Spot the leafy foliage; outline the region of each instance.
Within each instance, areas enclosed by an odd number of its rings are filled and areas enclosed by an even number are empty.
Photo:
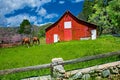
[[[85,0],[83,10],[83,12],[79,14],[80,17],[85,20],[92,23],[97,25],[98,27],[98,31],[99,33],[97,34],[101,35],[102,33],[106,33],[119,34],[120,32],[120,23],[119,25],[120,17],[120,10],[119,12],[120,8],[120,0]]]
[[[83,11],[78,15],[78,18],[82,20],[87,21],[90,14],[91,16],[92,13],[93,1],[89,0],[85,0],[84,3],[83,7]]]
[[[113,1],[109,2],[109,6],[107,6],[107,10],[109,17],[111,21],[112,27],[113,27],[112,30],[113,33],[120,33],[120,0],[111,0]]]
[[[51,25],[51,23],[49,23],[44,25],[43,25],[39,27],[39,36],[41,37],[45,37],[45,29]]]
[[[109,17],[106,11],[106,8],[104,3],[102,3],[102,1],[102,0],[101,1],[101,3],[99,0],[97,3],[100,2],[98,3],[100,4],[95,4],[93,7],[94,14],[90,15],[88,21],[97,25],[98,26],[99,34],[100,36],[102,33],[106,33],[107,32],[108,34],[110,30],[108,29],[111,29],[111,25],[109,21]]]
[[[24,19],[20,25],[19,33],[21,33],[30,34],[31,32],[31,25],[29,21],[30,20]]]
[[[77,15],[78,19],[85,21],[86,21],[86,17],[85,17],[83,12],[81,12],[78,16]]]
[[[38,33],[39,35],[39,27],[35,25],[32,25],[31,31],[31,35],[34,36],[35,36],[39,37]]]

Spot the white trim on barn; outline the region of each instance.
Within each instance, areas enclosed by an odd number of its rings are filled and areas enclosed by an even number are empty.
[[[71,28],[72,27],[71,22],[72,21],[66,21],[68,22],[64,22],[64,28]]]
[[[53,38],[54,36],[54,43],[58,42],[59,40],[58,34],[54,34]]]
[[[91,31],[91,39],[94,40],[95,40],[97,36],[96,29],[92,30]]]
[[[80,40],[89,40],[91,38],[89,37],[83,37],[85,38],[80,38]]]

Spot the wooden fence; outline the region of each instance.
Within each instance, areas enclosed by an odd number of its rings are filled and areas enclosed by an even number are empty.
[[[120,51],[116,51],[118,52],[111,52],[109,53],[96,55],[84,57],[83,58],[79,58],[71,60],[63,61],[65,62],[59,64],[65,64],[63,65],[76,63],[83,62],[97,59],[106,58],[108,57],[120,55]],[[25,67],[21,68],[8,69],[4,70],[0,70],[0,75],[3,75],[12,73],[23,72],[27,71],[38,70],[47,68],[51,68],[51,63],[48,64],[40,65]],[[54,64],[53,66],[55,66]]]

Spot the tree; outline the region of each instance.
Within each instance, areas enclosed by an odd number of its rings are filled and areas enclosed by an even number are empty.
[[[51,25],[53,24],[49,23],[44,25],[43,25],[39,27],[39,36],[41,37],[45,37],[45,29]]]
[[[77,17],[78,17],[78,19],[86,21],[86,17],[84,15],[82,11]]]
[[[22,34],[20,33],[30,34],[31,32],[31,25],[29,21],[30,20],[24,19],[20,25],[19,33]]]
[[[107,6],[107,10],[110,20],[111,20],[112,28],[112,33],[117,34],[115,33],[119,34],[120,32],[120,0],[112,0],[108,3],[110,5]]]
[[[92,8],[94,4],[94,0],[85,0],[83,6],[83,10],[78,16],[78,18],[84,20],[84,21],[88,21],[89,14],[90,16],[92,13]]]
[[[39,37],[38,33],[39,35],[39,26],[33,25],[32,26],[32,30],[31,28],[32,32],[31,30],[32,36],[36,36]]]
[[[107,11],[106,8],[108,5],[108,4],[107,0],[95,0],[95,3],[92,10],[93,10],[93,11],[92,15],[89,15],[88,21],[97,25],[98,27],[98,34],[101,35],[103,33],[111,33],[112,26],[111,25],[109,16]]]
[[[79,19],[85,20],[94,24],[98,26],[98,33],[99,35],[103,33],[113,33],[115,34],[118,33],[116,34],[120,33],[120,23],[119,25],[120,17],[120,10],[119,12],[120,8],[120,0],[85,0],[83,8],[83,10],[78,16]]]
[[[31,32],[31,25],[26,25],[24,29],[24,33],[26,34],[30,34]]]

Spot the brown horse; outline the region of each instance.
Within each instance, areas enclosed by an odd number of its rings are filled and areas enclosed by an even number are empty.
[[[38,37],[33,37],[32,41],[33,39],[33,44],[36,43],[40,44],[40,41]]]
[[[26,37],[27,38],[23,38],[22,42],[22,46],[24,44],[28,44],[28,48],[30,44],[30,38]]]

